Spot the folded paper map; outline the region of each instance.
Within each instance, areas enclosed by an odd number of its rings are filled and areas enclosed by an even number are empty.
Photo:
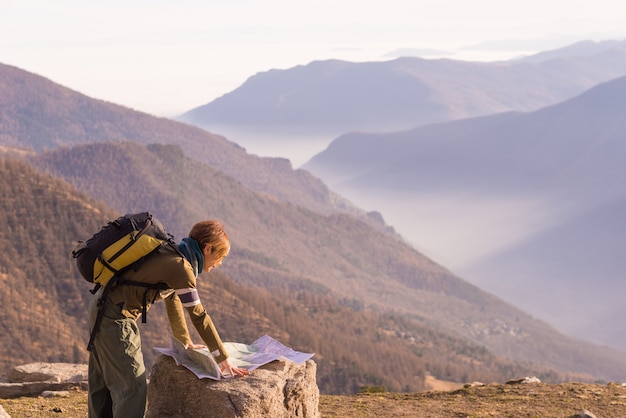
[[[224,346],[229,355],[231,365],[251,371],[263,365],[279,359],[287,359],[299,364],[304,362],[313,357],[314,353],[304,353],[296,351],[282,344],[268,335],[264,335],[249,345],[227,341]],[[154,348],[160,353],[173,357],[177,364],[185,367],[194,373],[199,378],[208,378],[216,380],[230,377],[230,375],[221,373],[219,366],[207,348],[197,349],[187,349],[176,339],[172,336],[172,346],[168,348]]]

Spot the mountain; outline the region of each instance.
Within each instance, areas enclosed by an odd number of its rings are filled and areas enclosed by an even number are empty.
[[[94,99],[59,85],[45,78],[11,66],[0,64],[0,146],[21,153],[91,142],[106,141],[132,141],[144,144],[157,143],[178,145],[187,155],[211,165],[256,190],[269,193],[279,198],[320,211],[347,211],[355,214],[359,212],[354,206],[330,191],[322,182],[303,170],[294,170],[285,158],[261,158],[247,153],[245,149],[221,136],[172,120],[155,117],[114,104]]]
[[[626,76],[601,84],[570,100],[530,113],[508,113],[425,126],[407,131],[383,134],[347,134],[338,139],[303,167],[322,178],[333,188],[362,206],[380,209],[394,226],[426,253],[444,263],[462,277],[547,321],[568,334],[626,349],[625,329],[617,314],[622,312],[620,293],[626,263],[620,253],[626,246],[626,240],[620,232],[624,224],[626,140]]]
[[[351,131],[368,132],[403,130],[425,124],[492,114],[511,110],[531,111],[566,100],[597,84],[626,74],[626,42],[596,45],[592,43],[582,54],[580,45],[532,59],[485,63],[442,59],[430,60],[413,57],[399,58],[391,61],[355,63],[335,60],[319,61],[283,70],[272,70],[254,75],[238,88],[210,102],[180,115],[178,119],[208,129],[227,133],[241,143],[257,144],[258,149],[269,149],[278,136],[286,136],[286,141],[304,143],[312,137],[325,137],[327,144],[332,137]]]
[[[609,40],[597,42],[586,40],[561,48],[553,50],[541,52],[527,57],[520,58],[519,61],[528,62],[539,62],[565,58],[587,56],[602,56],[603,54],[607,54],[606,58],[608,58],[617,50],[623,49],[626,45],[626,40]]]
[[[189,143],[182,135],[180,147],[165,135],[164,143],[135,141],[92,141],[31,152],[26,162],[2,164],[3,204],[1,223],[12,226],[0,232],[1,244],[10,260],[0,260],[7,286],[23,286],[7,292],[14,308],[2,312],[4,336],[1,346],[23,347],[0,359],[36,359],[44,354],[27,350],[12,336],[30,333],[40,342],[44,335],[46,346],[65,335],[44,332],[56,319],[55,312],[44,312],[49,321],[19,333],[13,332],[34,300],[21,306],[20,291],[56,299],[63,310],[72,307],[77,319],[70,324],[77,345],[84,318],[85,282],[68,268],[68,255],[74,240],[87,238],[114,214],[148,209],[162,219],[176,237],[184,236],[192,223],[210,217],[224,221],[234,244],[232,253],[220,269],[201,279],[201,294],[226,340],[249,342],[266,332],[301,351],[316,351],[321,388],[330,393],[354,392],[361,385],[383,385],[395,391],[423,387],[427,371],[446,381],[495,380],[531,373],[554,380],[568,378],[618,380],[626,369],[623,353],[565,337],[540,321],[461,279],[420,253],[386,228],[379,217],[376,223],[326,205],[301,205],[246,184],[230,172],[246,172],[253,176],[258,157],[247,157],[245,152],[221,153],[219,165],[186,154],[183,150]],[[49,120],[47,132],[40,131],[42,141],[63,141],[69,125],[60,115],[68,112],[64,105],[77,112],[82,109],[55,95],[54,106],[37,107],[42,101],[34,90],[29,98],[36,111],[20,100],[3,102],[0,115],[29,115],[25,118],[5,118],[0,126],[0,145],[15,150],[15,145],[6,144],[19,132],[29,132],[36,120]],[[142,332],[146,348],[166,343],[164,312],[152,311]],[[149,133],[153,121],[160,129],[185,128],[181,123],[170,125],[128,109],[121,119],[111,118],[110,127],[128,126],[125,117],[143,120]],[[69,204],[82,204],[83,212],[66,208],[65,201],[40,191],[61,189],[56,183],[68,186]],[[51,276],[62,283],[63,292],[48,292]],[[216,141],[216,150],[237,148],[224,139]],[[101,118],[95,115],[91,125],[85,120],[85,129],[96,130]],[[76,344],[72,358],[84,356]],[[312,195],[309,189],[293,191]]]

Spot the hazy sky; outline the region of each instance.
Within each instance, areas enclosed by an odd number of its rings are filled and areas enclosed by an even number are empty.
[[[409,51],[426,58],[443,57],[470,60],[498,60],[563,46],[582,40],[626,39],[626,6],[614,0],[581,1],[577,0],[427,0],[354,1],[350,0],[180,0],[175,1],[155,0],[0,0],[0,61],[43,76],[87,95],[160,116],[173,116],[206,103],[238,87],[250,76],[273,68],[284,69],[314,61],[334,58],[357,62],[391,60],[395,50]]]

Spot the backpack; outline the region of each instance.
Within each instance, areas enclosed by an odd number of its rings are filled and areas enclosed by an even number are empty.
[[[85,280],[96,285],[105,286],[114,277],[133,267],[148,256],[157,252],[160,247],[174,239],[166,231],[163,225],[152,215],[148,212],[133,214],[127,214],[110,222],[88,240],[79,242],[72,252],[72,257],[76,259],[76,263],[79,271]]]
[[[146,288],[143,297],[142,322],[146,323],[147,295],[150,290],[164,290],[169,288],[165,283],[151,284],[128,280],[122,276],[125,271],[135,268],[165,245],[169,245],[177,251],[181,257],[184,257],[175,243],[172,235],[168,234],[164,226],[148,211],[134,214],[127,214],[111,221],[89,239],[85,241],[78,241],[78,245],[72,250],[72,257],[76,259],[76,263],[79,271],[85,280],[96,285],[90,293],[95,294],[100,288],[104,287],[101,297],[98,301],[98,312],[94,326],[91,332],[87,350],[91,352],[95,336],[102,320],[104,303],[110,289],[117,285],[132,285]]]

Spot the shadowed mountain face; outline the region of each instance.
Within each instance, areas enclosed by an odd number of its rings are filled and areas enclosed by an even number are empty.
[[[620,292],[625,262],[619,254],[626,248],[626,239],[623,233],[626,167],[626,81],[624,77],[600,85],[571,100],[530,113],[511,113],[426,126],[403,132],[376,135],[350,134],[336,139],[329,147],[306,164],[305,168],[324,179],[330,186],[364,207],[380,209],[393,225],[427,254],[451,267],[453,271],[572,334],[620,347],[626,347],[623,325],[615,314],[623,303],[613,295]]]

